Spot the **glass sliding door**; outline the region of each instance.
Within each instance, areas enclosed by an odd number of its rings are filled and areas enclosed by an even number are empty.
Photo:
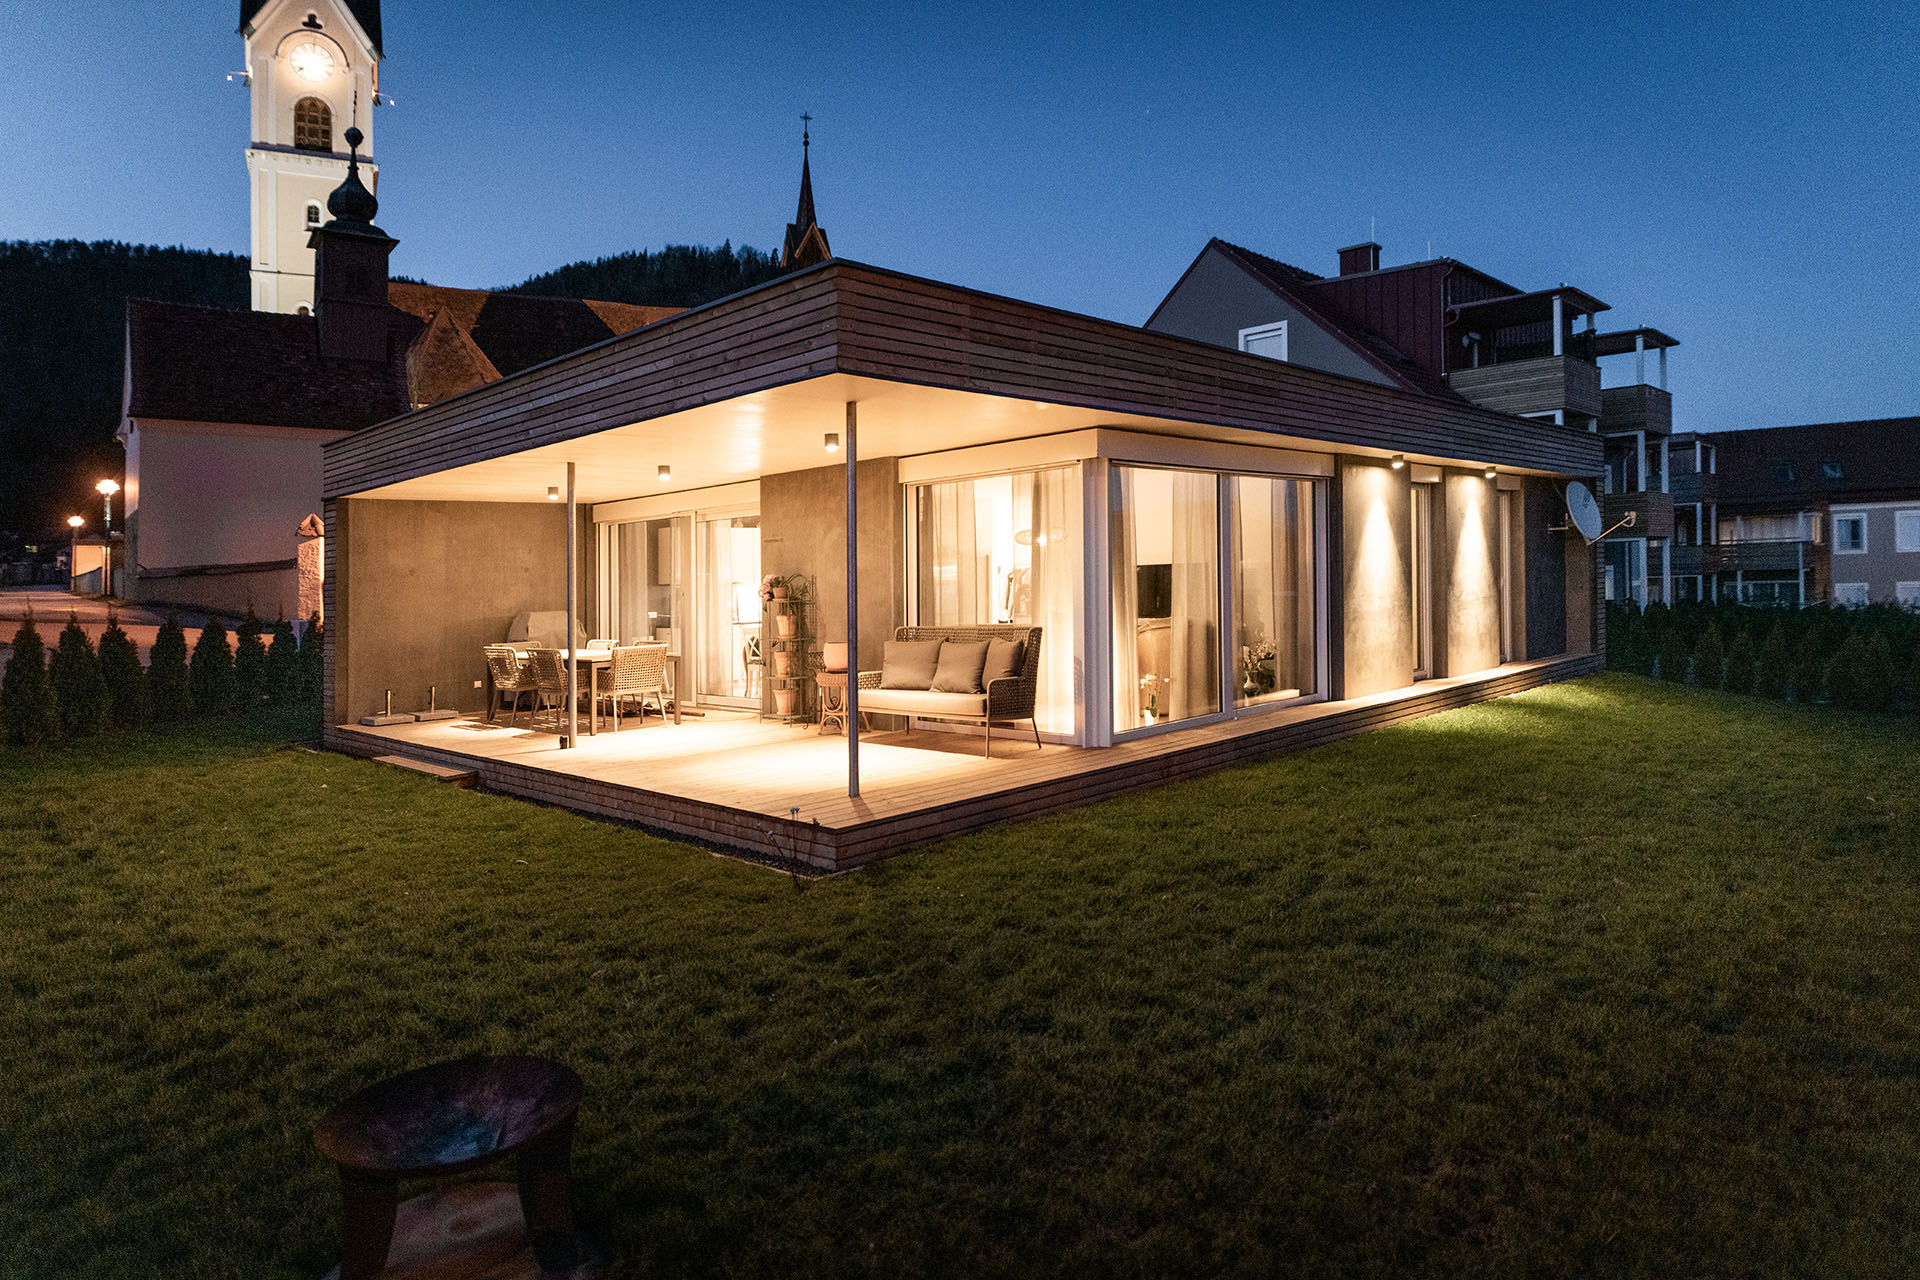
[[[1163,470],[1117,464],[1111,469],[1110,510],[1113,627],[1114,729],[1121,732],[1157,723],[1218,713],[1222,708],[1219,535],[1220,478],[1212,473]]]
[[[760,692],[762,670],[759,651],[761,607],[758,591],[761,574],[760,517],[756,514],[715,515],[703,513],[694,518],[694,566],[696,587],[692,633],[695,692],[701,701],[749,705]]]
[[[676,621],[680,608],[684,575],[680,560],[681,519],[662,518],[613,525],[609,536],[608,605],[599,634],[609,636],[624,644],[664,642],[677,652]]]
[[[1075,731],[1076,583],[1084,562],[1077,500],[1078,468],[1070,466],[918,485],[914,494],[914,615],[918,625],[1032,624],[1043,628],[1035,719],[1041,731],[1071,736]]]
[[[1317,528],[1312,481],[1241,475],[1230,478],[1231,512],[1233,651],[1237,663],[1233,688],[1234,704],[1241,707],[1317,694],[1319,666],[1315,558]]]

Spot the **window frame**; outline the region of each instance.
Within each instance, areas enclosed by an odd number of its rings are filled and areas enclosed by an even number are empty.
[[[293,106],[293,147],[297,150],[319,153],[332,153],[335,149],[333,143],[334,136],[333,113],[330,103],[315,94],[308,94],[296,100]],[[302,141],[303,123],[316,132],[323,127],[325,131],[325,146],[316,146]],[[311,102],[324,114],[303,122],[303,109]]]
[[[1279,321],[1238,329],[1238,349],[1243,352],[1282,362],[1290,362],[1289,320]],[[1270,339],[1276,336],[1279,340],[1280,352],[1277,356],[1265,351],[1252,351],[1248,342]]]
[[[1894,511],[1895,548],[1896,553],[1920,553],[1920,507],[1898,509]],[[1910,537],[1903,530],[1903,526],[1912,533]]]
[[[1866,512],[1833,513],[1830,518],[1830,552],[1835,555],[1867,554],[1869,550],[1868,519]],[[1859,546],[1845,546],[1839,532],[1843,522],[1857,522],[1859,530]]]
[[[1863,608],[1871,603],[1870,584],[1865,582],[1836,582],[1832,586],[1832,600],[1836,606],[1850,608]],[[1842,591],[1852,593],[1857,589],[1858,596],[1856,600],[1842,599]]]

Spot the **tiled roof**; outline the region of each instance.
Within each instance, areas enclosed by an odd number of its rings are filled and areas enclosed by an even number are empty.
[[[345,0],[346,5],[366,33],[376,54],[383,56],[380,0]],[[244,34],[259,11],[266,6],[267,0],[242,0],[239,30]]]
[[[386,364],[320,358],[313,317],[206,307],[134,299],[127,304],[127,415],[133,417],[325,429],[357,429],[407,411],[405,350],[419,326],[410,316],[396,315]]]
[[[1920,498],[1920,417],[1891,418],[1702,433],[1700,438],[1716,446],[1719,498],[1723,506],[1783,506],[1800,508],[1817,503],[1864,502]]]
[[[679,309],[600,301],[460,289],[396,281],[388,285],[390,304],[426,322],[442,316],[466,336],[491,368],[488,382],[679,313]]]
[[[1313,286],[1323,282],[1326,278],[1217,238],[1211,244],[1269,285],[1294,306],[1310,316],[1363,357],[1409,389],[1449,399],[1462,399],[1443,378],[1430,372],[1374,329],[1317,296]]]

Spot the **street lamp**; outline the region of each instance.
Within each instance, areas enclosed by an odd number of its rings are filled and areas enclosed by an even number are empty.
[[[103,495],[105,516],[103,528],[103,537],[110,538],[111,530],[111,518],[112,496],[119,491],[120,487],[112,478],[99,480],[95,487],[97,491]]]

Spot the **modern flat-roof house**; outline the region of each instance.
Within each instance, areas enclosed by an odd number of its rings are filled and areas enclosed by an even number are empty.
[[[1012,816],[1037,813],[1598,669],[1602,645],[1597,553],[1567,526],[1562,485],[1602,474],[1604,441],[1586,427],[1512,415],[1383,375],[1333,372],[832,258],[747,292],[669,318],[328,443],[323,450],[328,610],[325,742],[333,748],[470,770],[492,787],[833,870]],[[574,637],[669,646],[681,722],[589,734],[482,718],[491,698],[483,646],[503,641],[518,614],[571,607]],[[982,745],[980,726],[851,714],[846,742],[807,725],[814,682],[774,671],[817,672],[831,646],[850,644],[853,671],[887,672],[846,691],[894,708],[918,705],[894,688],[891,641],[902,626],[921,637],[1031,636],[1032,719]],[[358,722],[387,708],[424,706],[429,685],[467,719],[369,728]],[[768,573],[810,586],[805,605],[766,605],[756,589]],[[781,679],[801,693],[794,723],[760,717]]]
[[[1427,394],[1458,397],[1487,408],[1589,430],[1606,439],[1602,484],[1607,599],[1672,600],[1667,563],[1675,516],[1666,463],[1672,420],[1666,354],[1678,341],[1652,327],[1599,332],[1595,318],[1610,305],[1570,284],[1526,292],[1455,258],[1440,258],[1382,267],[1380,245],[1371,241],[1338,250],[1338,274],[1327,278],[1216,238],[1208,243],[1148,320],[1147,328]],[[1654,381],[1649,383],[1648,354],[1655,357]]]
[[[1690,434],[1673,438],[1673,486],[1681,535],[1672,562],[1678,598],[1782,605],[1896,603],[1920,608],[1920,416]]]

